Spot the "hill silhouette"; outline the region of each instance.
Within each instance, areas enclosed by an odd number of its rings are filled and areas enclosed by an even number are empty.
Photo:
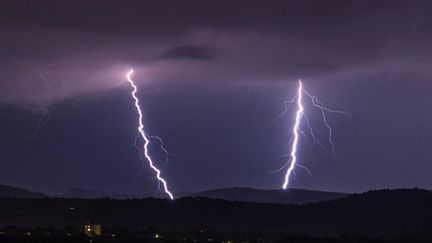
[[[133,195],[114,193],[108,192],[101,190],[96,190],[80,188],[73,188],[71,189],[65,193],[57,196],[57,197],[66,198],[71,198],[92,199],[105,198],[118,199],[122,199],[143,198],[151,196],[149,195]]]
[[[25,199],[23,198],[32,199],[38,199],[47,197],[47,196],[41,193],[33,192],[30,191],[25,189],[15,187],[4,185],[0,185],[0,198],[18,198]]]
[[[318,191],[301,189],[277,190],[268,190],[249,188],[244,188],[234,187],[236,188],[231,188],[210,190],[192,194],[191,197],[200,197],[218,199],[222,199],[231,201],[248,202],[273,203],[286,204],[301,204],[315,202],[332,200],[340,198],[346,197],[350,194],[343,193]]]
[[[172,201],[165,199],[141,199],[123,200],[95,199],[91,200],[79,199],[0,199],[0,225],[30,225],[35,226],[48,225],[52,226],[73,225],[80,227],[86,222],[100,223],[105,227],[139,228],[156,227],[171,231],[200,229],[220,231],[265,232],[291,232],[313,236],[325,236],[358,235],[363,237],[412,238],[432,239],[432,193],[426,190],[414,189],[401,189],[397,190],[381,190],[352,195],[345,198],[328,201],[298,205],[236,202],[223,200],[194,197],[189,197]]]
[[[51,197],[65,198],[88,199],[98,199],[102,198],[119,199],[136,199],[151,198],[155,198],[153,197],[160,198],[154,193],[150,192],[138,194],[126,194],[111,192],[100,190],[81,188],[73,188],[63,194],[55,195]],[[178,192],[175,196],[181,197],[187,195],[191,194],[190,193]]]

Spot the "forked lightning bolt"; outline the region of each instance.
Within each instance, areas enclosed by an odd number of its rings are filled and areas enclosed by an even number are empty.
[[[307,137],[306,133],[301,129],[302,121],[304,119],[310,135],[313,139],[312,145],[317,144],[323,148],[327,153],[327,150],[324,144],[320,142],[316,135],[314,133],[312,127],[308,118],[305,113],[305,110],[303,102],[303,95],[305,95],[311,99],[311,103],[314,107],[319,109],[321,113],[323,122],[325,126],[328,130],[328,138],[332,151],[333,156],[335,152],[335,148],[332,137],[333,136],[333,132],[329,124],[326,116],[326,112],[333,113],[339,113],[345,115],[349,117],[350,115],[344,111],[330,109],[326,107],[314,96],[308,93],[303,87],[301,80],[298,80],[298,86],[297,93],[293,99],[289,101],[285,102],[285,108],[279,117],[283,116],[287,112],[288,108],[287,104],[296,103],[296,112],[295,121],[294,125],[292,129],[293,136],[291,144],[291,148],[289,156],[290,157],[288,163],[284,165],[281,169],[288,166],[284,179],[284,182],[282,186],[283,190],[288,188],[291,175],[293,173],[296,166],[303,168],[309,173],[306,167],[298,163],[298,149],[299,145],[300,135]]]
[[[155,166],[153,161],[149,153],[149,149],[148,147],[150,142],[149,139],[144,130],[143,117],[142,111],[139,102],[140,104],[139,99],[136,95],[137,91],[138,91],[137,87],[132,79],[133,69],[131,69],[127,74],[127,79],[130,84],[132,88],[131,96],[132,96],[135,102],[135,106],[139,116],[139,122],[138,131],[140,135],[144,141],[143,149],[144,149],[143,153],[150,167],[156,174],[156,175],[158,182],[162,184],[164,191],[169,197],[170,199],[174,199],[173,194],[169,191],[168,186],[166,180],[162,178],[160,169],[159,169]]]
[[[297,107],[296,115],[295,119],[295,123],[293,127],[293,135],[294,137],[292,143],[290,157],[290,163],[287,171],[285,176],[285,180],[283,185],[283,189],[284,189],[288,188],[289,178],[296,165],[297,161],[297,149],[299,140],[300,126],[301,120],[303,116],[304,112],[304,108],[302,104],[302,90],[303,90],[301,81],[299,79],[299,84],[296,101]]]

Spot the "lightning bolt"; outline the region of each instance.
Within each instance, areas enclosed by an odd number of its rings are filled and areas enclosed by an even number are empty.
[[[150,143],[150,141],[147,135],[144,130],[143,117],[142,110],[139,103],[139,99],[136,95],[137,91],[138,91],[137,87],[131,77],[135,70],[131,69],[127,74],[127,79],[130,84],[132,88],[132,90],[131,95],[135,102],[134,104],[138,113],[139,117],[138,121],[139,125],[137,129],[140,135],[144,141],[143,150],[144,148],[144,153],[143,153],[150,167],[156,174],[156,175],[158,182],[162,184],[164,191],[169,197],[172,201],[174,199],[173,194],[169,191],[167,183],[165,179],[161,177],[161,171],[155,166],[153,161],[150,155],[149,156],[149,151],[148,147]]]
[[[328,108],[316,97],[307,92],[303,87],[301,80],[298,80],[298,87],[296,95],[291,100],[284,102],[284,110],[278,117],[278,119],[286,114],[291,104],[296,104],[296,111],[295,122],[292,130],[293,136],[291,144],[291,148],[288,162],[275,172],[279,171],[288,166],[284,179],[284,182],[282,186],[283,189],[288,189],[290,178],[296,167],[300,167],[306,170],[306,172],[310,175],[309,170],[298,162],[298,150],[300,135],[302,135],[307,139],[306,133],[301,129],[302,121],[304,120],[309,133],[313,140],[311,148],[317,143],[324,151],[328,153],[326,146],[318,139],[313,130],[309,119],[306,115],[303,103],[303,95],[307,96],[311,101],[312,106],[320,110],[323,123],[328,131],[328,141],[331,147],[333,157],[335,154],[335,146],[333,140],[333,131],[330,125],[329,125],[326,113],[336,113],[351,117],[348,113],[339,110],[335,110]]]
[[[285,176],[285,180],[282,187],[285,190],[288,186],[290,176],[294,169],[296,165],[297,161],[297,148],[299,139],[300,127],[301,120],[303,116],[304,112],[304,108],[302,102],[302,93],[303,88],[301,80],[299,80],[299,85],[297,93],[297,100],[296,102],[297,106],[297,110],[295,119],[295,123],[292,131],[294,136],[293,141],[291,147],[290,159],[290,163],[287,171]]]

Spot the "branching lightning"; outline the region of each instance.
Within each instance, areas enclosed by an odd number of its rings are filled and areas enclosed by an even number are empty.
[[[160,148],[165,155],[165,162],[168,163],[169,161],[169,157],[171,156],[175,156],[175,155],[169,152],[165,146],[163,141],[161,137],[153,135],[146,134],[148,138],[150,138],[158,141],[160,145]]]
[[[42,111],[42,113],[37,125],[32,135],[33,136],[28,137],[25,141],[29,141],[33,140],[37,138],[41,130],[49,120],[50,118],[50,114],[47,108],[44,108]]]
[[[41,116],[34,131],[32,135],[25,140],[27,142],[36,139],[38,136],[43,127],[47,124],[50,118],[50,113],[47,107],[46,107],[42,109]],[[48,90],[51,90],[52,88],[45,77],[41,71],[39,74],[39,75],[44,84]]]
[[[309,133],[313,140],[311,144],[311,148],[317,143],[324,151],[328,153],[326,146],[318,139],[313,130],[309,119],[305,113],[305,110],[303,102],[303,96],[310,98],[312,106],[319,109],[322,116],[323,123],[328,131],[328,141],[331,147],[333,157],[335,153],[335,146],[333,140],[333,132],[331,126],[329,125],[326,113],[338,113],[350,117],[348,113],[339,110],[335,110],[325,107],[322,102],[319,101],[317,97],[310,94],[304,89],[301,80],[298,81],[298,87],[296,95],[290,100],[284,103],[284,110],[278,117],[278,119],[284,116],[287,112],[291,104],[296,104],[296,112],[295,121],[292,130],[293,136],[291,142],[291,148],[288,162],[283,166],[274,172],[279,171],[288,166],[284,179],[284,182],[282,186],[283,189],[288,189],[290,178],[296,167],[300,167],[306,170],[306,172],[310,175],[309,170],[298,162],[298,151],[300,135],[303,135],[307,140],[307,135],[301,128],[303,119],[304,121]]]
[[[136,95],[137,91],[138,91],[137,87],[131,77],[134,72],[132,68],[127,74],[127,79],[130,84],[132,88],[131,96],[132,96],[135,102],[134,104],[138,113],[139,117],[138,121],[139,125],[137,129],[141,137],[144,141],[143,150],[143,154],[148,162],[150,167],[156,174],[158,182],[162,184],[164,191],[169,197],[170,199],[174,199],[173,194],[169,191],[167,183],[165,179],[161,177],[161,171],[155,166],[153,161],[149,153],[149,149],[148,147],[150,143],[149,136],[144,132],[143,116],[141,108],[139,103],[139,99]],[[153,137],[157,139],[161,142],[161,146],[167,154],[168,154],[163,145],[162,140],[158,137]]]
[[[351,115],[343,111],[330,109],[330,108],[325,107],[323,103],[319,101],[317,97],[310,94],[305,90],[303,89],[301,90],[311,99],[313,106],[318,108],[321,112],[323,120],[323,122],[328,130],[329,134],[329,142],[331,146],[333,156],[335,153],[335,147],[333,141],[333,132],[331,127],[328,122],[326,114],[326,112],[333,113],[339,113],[348,117]],[[312,129],[310,125],[309,121],[307,121],[309,127],[312,135]]]

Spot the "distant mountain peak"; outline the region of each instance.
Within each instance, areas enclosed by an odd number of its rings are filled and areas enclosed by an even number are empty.
[[[0,185],[0,198],[11,198],[30,199],[35,199],[46,198],[47,196],[41,193],[29,191],[30,190],[15,187],[6,185]]]

